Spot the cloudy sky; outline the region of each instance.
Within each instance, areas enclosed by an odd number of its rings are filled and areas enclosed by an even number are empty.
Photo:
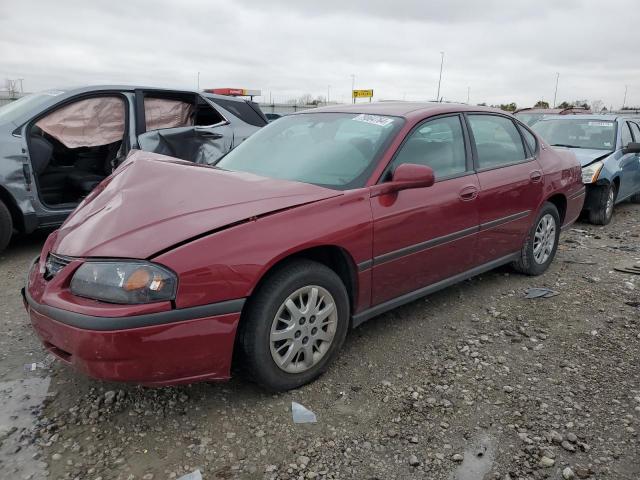
[[[119,83],[195,88],[199,71],[201,87],[239,87],[261,89],[265,100],[290,98],[306,94],[327,96],[341,102],[349,99],[353,73],[357,88],[373,88],[377,99],[431,100],[436,96],[441,51],[445,52],[441,94],[445,100],[466,101],[469,87],[471,103],[487,102],[491,104],[515,101],[519,106],[528,106],[540,98],[552,102],[557,71],[560,75],[557,101],[583,99],[601,101],[620,108],[627,84],[627,105],[640,105],[640,11],[636,0],[395,0],[230,0],[137,0],[123,1],[81,0],[2,0],[0,20],[0,85],[7,78],[24,78],[25,91],[80,84]]]

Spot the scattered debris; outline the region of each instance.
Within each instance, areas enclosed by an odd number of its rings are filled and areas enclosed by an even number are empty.
[[[202,476],[200,471],[201,470],[197,469],[196,470],[179,478],[178,480],[202,480]]]
[[[591,265],[595,265],[598,263],[594,261],[576,260],[571,259],[567,259],[562,261],[565,263],[572,264]]]
[[[559,292],[547,288],[539,287],[533,287],[535,288],[530,288],[525,291],[525,298],[531,299],[536,298],[548,298],[559,295]]]
[[[41,362],[32,362],[34,363],[30,363],[24,364],[24,370],[30,372],[35,371],[38,369],[43,369],[47,368],[45,364]]]
[[[619,272],[628,273],[636,275],[640,275],[640,265],[636,264],[628,267],[615,267],[614,270]]]
[[[292,409],[292,415],[294,423],[300,424],[307,423],[316,423],[317,421],[315,413],[309,410],[302,405],[296,402],[292,401],[291,407]]]

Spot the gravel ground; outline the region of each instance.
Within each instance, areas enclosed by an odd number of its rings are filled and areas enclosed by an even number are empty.
[[[404,479],[489,480],[598,478],[633,480],[640,478],[640,355],[640,277],[615,271],[613,267],[640,263],[640,205],[619,205],[612,224],[604,228],[578,223],[563,235],[556,260],[545,275],[535,278],[523,277],[504,267],[378,317],[351,333],[339,358],[321,379],[299,390],[273,396],[240,378],[225,384],[199,384],[176,388],[151,389],[93,381],[49,360],[32,333],[18,293],[29,260],[38,253],[44,234],[18,240],[0,257],[0,293],[4,318],[0,340],[0,478],[99,479],[174,479],[199,468],[204,479]],[[297,401],[317,414],[316,424],[293,424],[290,402]],[[560,294],[551,298],[525,299],[524,292],[529,287],[549,287]],[[36,363],[34,372],[24,370],[25,363]]]

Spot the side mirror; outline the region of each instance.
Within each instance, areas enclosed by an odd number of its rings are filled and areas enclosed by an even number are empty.
[[[372,196],[384,195],[402,190],[409,189],[429,187],[433,185],[435,181],[435,176],[432,168],[424,165],[412,164],[401,164],[394,170],[391,181],[376,185],[372,191]]]
[[[624,147],[623,147],[622,151],[624,154],[633,153],[640,153],[640,143],[634,142],[630,142]]]
[[[435,175],[433,169],[430,167],[425,165],[411,164],[401,164],[393,172],[391,183],[395,191],[407,189],[430,187],[435,183]]]

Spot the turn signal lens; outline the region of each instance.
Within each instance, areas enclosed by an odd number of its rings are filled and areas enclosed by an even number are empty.
[[[151,284],[152,277],[149,271],[145,268],[141,268],[134,271],[128,276],[123,285],[124,290],[129,291],[138,290],[149,286],[150,282]]]

